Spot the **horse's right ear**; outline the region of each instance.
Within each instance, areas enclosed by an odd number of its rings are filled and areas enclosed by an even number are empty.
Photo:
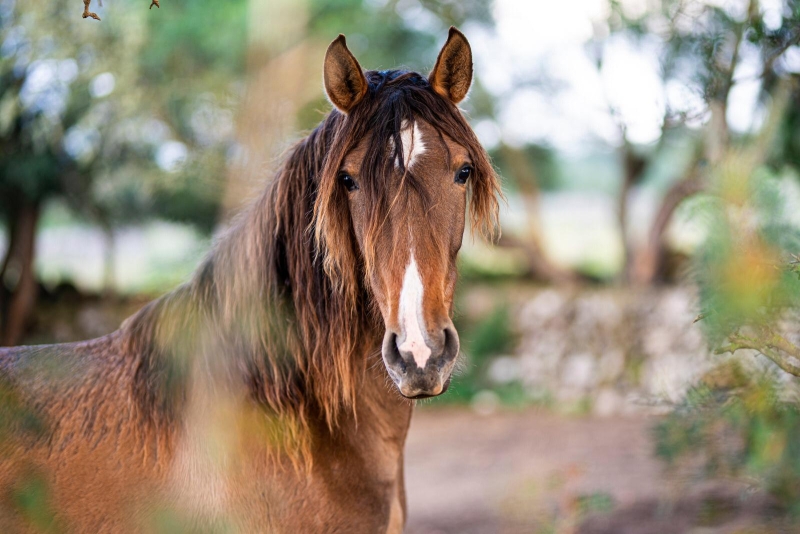
[[[329,46],[325,56],[323,73],[325,90],[331,103],[342,112],[346,114],[367,94],[368,83],[358,62],[346,45],[345,35],[340,34]]]

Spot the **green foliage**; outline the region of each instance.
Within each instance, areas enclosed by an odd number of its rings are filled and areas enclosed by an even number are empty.
[[[188,79],[196,80],[208,76],[230,81],[244,75],[247,40],[247,16],[248,2],[244,0],[229,0],[222,2],[211,0],[170,0],[169,5],[157,12],[151,12],[147,18],[148,40],[141,54],[143,81],[156,87],[183,84]],[[196,89],[207,90],[206,82],[200,82]]]
[[[778,165],[781,161],[791,166],[796,170],[800,170],[800,91],[796,91],[792,98],[791,104],[788,108],[781,125],[781,131],[779,135],[780,143],[777,152],[772,156]]]
[[[735,351],[741,348],[755,348],[775,362],[784,357],[780,351],[788,349],[791,357],[791,343],[780,335],[785,329],[785,320],[794,317],[800,302],[800,279],[791,261],[800,251],[800,226],[792,209],[800,195],[791,165],[765,166],[757,149],[750,148],[728,152],[712,174],[714,197],[697,208],[697,215],[706,218],[707,239],[694,258],[694,275],[698,284],[703,326],[712,349],[724,345],[723,351]],[[752,369],[745,369],[734,360],[716,371],[688,395],[684,403],[657,428],[658,454],[673,466],[688,458],[702,458],[707,476],[727,475],[748,477],[773,495],[795,515],[800,513],[800,407],[796,379],[781,380],[776,371],[760,374]],[[763,134],[754,144],[768,145]]]
[[[0,40],[3,44],[3,57],[0,61],[0,107],[2,111],[0,134],[0,213],[12,213],[21,202],[39,205],[49,197],[58,196],[68,199],[75,207],[99,217],[104,210],[102,202],[92,196],[92,184],[96,175],[109,167],[111,156],[116,164],[137,164],[148,156],[146,147],[134,147],[127,122],[138,107],[141,95],[128,83],[135,78],[135,58],[141,39],[136,32],[138,18],[132,15],[123,26],[118,19],[91,28],[82,20],[65,20],[64,15],[72,3],[60,0],[46,5],[24,2],[7,2],[0,21]]]
[[[63,531],[53,513],[49,488],[45,479],[30,466],[25,466],[12,487],[8,488],[9,505],[13,508],[30,528],[32,532],[45,533],[54,533]],[[0,448],[0,454],[7,454],[9,445],[18,441],[34,442],[42,438],[45,428],[42,421],[19,397],[17,391],[4,380],[0,378],[0,442],[6,446]]]
[[[693,389],[679,407],[654,428],[658,455],[671,466],[677,466],[684,461],[702,460],[706,476],[744,476],[762,486],[795,514],[800,513],[800,414],[796,388],[785,389],[777,385],[774,374],[759,375],[736,364],[729,364],[716,370],[710,381]]]
[[[462,366],[460,371],[455,373],[447,393],[440,397],[435,398],[432,402],[436,404],[447,404],[469,402],[481,391],[488,389],[494,391],[501,399],[509,404],[519,404],[526,394],[520,385],[515,383],[498,387],[492,384],[487,375],[487,369],[493,358],[511,350],[516,339],[515,335],[510,326],[509,308],[502,304],[497,306],[488,314],[473,323],[462,319],[456,321],[456,327],[460,335]]]
[[[504,353],[512,348],[513,337],[510,327],[509,309],[503,305],[498,305],[489,315],[472,328],[469,338],[466,343],[473,364],[479,366],[485,363],[490,356]]]
[[[576,503],[578,510],[578,515],[584,517],[587,515],[597,513],[608,513],[614,510],[615,500],[613,496],[604,492],[594,492],[585,495],[581,495],[576,498]]]
[[[620,32],[638,40],[647,40],[660,33],[666,37],[661,61],[664,79],[695,85],[706,101],[726,101],[730,87],[733,83],[732,74],[724,66],[730,63],[734,50],[743,43],[761,56],[766,66],[771,68],[773,60],[787,47],[798,43],[797,25],[800,21],[800,10],[795,0],[786,0],[779,26],[766,24],[760,12],[758,3],[751,3],[749,8],[747,2],[724,4],[685,2],[681,0],[665,0],[659,3],[659,7],[634,16],[627,15],[624,2],[612,0],[609,24],[612,32]],[[764,97],[772,87],[767,79]],[[679,113],[687,110],[672,110]],[[660,32],[652,30],[659,27]]]
[[[221,192],[218,187],[197,187],[188,180],[180,182],[175,188],[160,187],[154,192],[152,200],[152,208],[162,216],[169,220],[191,224],[208,234],[212,233],[219,211],[219,200]]]
[[[220,133],[231,129],[232,106],[227,91],[243,76],[246,41],[246,2],[172,2],[169,9],[147,12],[139,2],[112,2],[102,23],[66,17],[68,1],[60,0],[50,3],[6,2],[0,22],[3,56],[0,60],[0,213],[12,217],[20,199],[39,205],[51,196],[65,199],[75,210],[106,227],[158,217],[192,223],[207,232],[215,225],[220,200],[225,158],[231,139]],[[165,146],[187,153],[173,168],[164,168],[158,157]]]
[[[700,290],[700,309],[704,316],[702,323],[712,345],[717,346],[734,331],[751,324],[768,324],[775,321],[783,310],[800,302],[800,278],[790,268],[789,259],[800,252],[800,229],[792,221],[786,191],[793,184],[762,167],[746,180],[744,196],[749,200],[744,205],[734,208],[722,199],[704,204],[702,208],[708,225],[707,239],[694,258],[696,279]],[[743,218],[747,219],[747,228],[742,228]],[[722,173],[735,173],[729,168]]]
[[[798,44],[798,4],[793,1],[784,2],[780,20],[764,21],[758,2],[737,4],[700,4],[669,0],[642,14],[629,15],[624,2],[611,2],[610,30],[629,39],[646,43],[653,39],[653,27],[660,27],[662,80],[681,85],[701,96],[712,117],[704,128],[707,135],[697,141],[699,158],[696,170],[709,197],[694,206],[694,216],[702,221],[707,236],[693,258],[692,273],[699,290],[700,319],[711,348],[721,352],[732,352],[752,346],[785,369],[792,369],[781,358],[791,356],[792,346],[783,336],[787,319],[795,317],[800,301],[800,279],[792,262],[800,251],[800,224],[794,213],[798,200],[796,144],[797,88],[791,81],[794,76],[777,66],[776,60],[783,51]],[[775,373],[759,374],[731,363],[719,374],[691,391],[684,402],[656,430],[658,454],[673,466],[689,459],[701,459],[707,475],[731,475],[751,477],[795,512],[800,493],[800,449],[800,414],[794,377],[782,382]],[[744,62],[758,58],[760,96],[766,118],[759,134],[737,135],[729,131],[725,111],[731,91],[741,79],[739,75]],[[692,113],[690,109],[670,109],[667,119],[681,123]],[[784,107],[784,94],[791,95]]]
[[[382,69],[404,66],[426,73],[425,69],[433,66],[448,26],[461,25],[468,21],[491,25],[490,1],[482,0],[471,0],[464,2],[452,0],[423,0],[419,5],[403,6],[396,0],[391,0],[383,4],[361,0],[347,0],[336,2],[325,0],[310,0],[309,5],[310,18],[309,31],[311,35],[330,40],[340,32],[347,35],[349,45],[364,67]]]
[[[16,390],[7,383],[3,378],[0,382],[0,443],[9,441],[13,435],[21,435],[26,439],[35,440],[42,436],[45,429],[42,420],[28,408],[26,408],[24,402],[20,399]]]

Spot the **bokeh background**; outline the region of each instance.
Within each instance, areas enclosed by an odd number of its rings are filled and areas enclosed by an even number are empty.
[[[0,1],[0,345],[64,342],[105,335],[142,304],[187,279],[225,223],[268,181],[283,152],[317,124],[330,108],[322,92],[321,69],[325,46],[341,32],[365,69],[405,67],[427,73],[452,24],[460,27],[472,44],[476,76],[464,110],[501,175],[507,200],[502,207],[503,237],[494,245],[466,235],[455,318],[462,337],[464,368],[446,395],[418,406],[408,445],[409,532],[540,532],[567,533],[792,532],[800,509],[800,412],[798,408],[798,256],[800,249],[800,4],[792,0],[196,0],[162,0],[158,10],[143,0],[105,0],[90,7],[103,20],[83,19],[78,0]]]

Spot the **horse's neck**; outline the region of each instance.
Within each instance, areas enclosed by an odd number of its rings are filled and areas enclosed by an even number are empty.
[[[335,430],[330,443],[337,451],[331,458],[341,457],[343,451],[352,450],[356,455],[345,454],[360,463],[364,472],[368,472],[384,481],[401,481],[402,475],[403,451],[410,423],[413,407],[412,402],[401,397],[394,386],[388,380],[381,361],[367,370],[357,396],[355,410],[343,417],[339,428]],[[344,440],[344,448],[340,440]]]
[[[360,412],[374,416],[383,426],[382,431],[388,436],[394,436],[404,442],[406,433],[408,429],[413,408],[413,402],[401,396],[394,385],[390,381],[381,361],[370,366],[365,373],[363,386],[364,394],[358,396],[359,402],[356,409],[356,416],[360,424],[362,416]]]
[[[368,359],[363,376],[356,376],[357,391],[352,413],[342,414],[343,424],[352,426],[356,433],[363,429],[391,442],[404,443],[411,415],[412,403],[401,397],[389,379],[379,355],[373,356],[383,336],[382,327],[371,323],[367,320],[358,336],[364,342],[362,346],[363,353],[356,357]],[[267,211],[273,218],[278,210],[275,189],[269,189],[265,195],[237,226],[220,248],[223,258],[235,259],[241,263],[226,266],[229,272],[235,273],[238,278],[254,288],[247,296],[256,296],[250,304],[258,308],[263,304],[259,297],[269,290],[263,284],[283,287],[285,283],[302,277],[290,274],[287,280],[273,278],[282,276],[277,272],[268,270],[264,279],[256,275],[256,269],[264,260],[262,253],[243,256],[241,251],[253,251],[268,250],[275,252],[281,248],[269,240],[279,239],[279,234],[273,227],[274,219],[261,217]],[[281,231],[286,239],[291,242],[290,236],[295,232],[302,232],[305,236],[305,221],[286,220]],[[300,258],[294,257],[278,258],[277,263],[282,265],[310,267],[314,263],[309,256]],[[260,341],[272,342],[271,336],[286,337],[274,325],[257,336]],[[289,308],[299,305],[308,306],[307,300],[288,297],[285,303]],[[292,313],[294,322],[311,314],[294,309]],[[295,254],[314,254],[310,250],[294,247],[291,252]],[[368,309],[370,303],[363,301],[358,304],[361,309]],[[245,307],[243,313],[246,317],[248,312],[259,313],[253,309]],[[362,366],[356,364],[353,368],[356,373]],[[290,254],[288,246],[283,249],[284,254]],[[268,227],[262,231],[255,230],[264,225]],[[253,235],[260,236],[258,240],[253,241]],[[289,312],[288,308],[278,313]],[[235,290],[230,293],[239,296]],[[309,279],[315,278],[309,273]]]

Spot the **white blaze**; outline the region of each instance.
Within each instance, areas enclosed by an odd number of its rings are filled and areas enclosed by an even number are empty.
[[[422,305],[423,299],[423,286],[416,262],[412,252],[410,260],[405,272],[399,302],[399,320],[401,328],[405,335],[403,341],[398,347],[401,352],[411,353],[418,367],[423,368],[431,354],[431,350],[428,346],[423,335],[424,327],[423,309]]]
[[[422,133],[416,121],[412,125],[404,120],[400,134],[403,147],[403,160],[406,169],[410,169],[420,155],[426,151],[426,147],[422,137]],[[390,148],[393,148],[391,141]],[[399,160],[397,164],[399,167]]]

